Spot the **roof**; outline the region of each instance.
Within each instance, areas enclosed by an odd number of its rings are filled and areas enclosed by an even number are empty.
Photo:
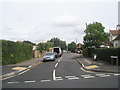
[[[116,35],[120,35],[120,30],[109,30],[110,33]]]
[[[119,40],[120,40],[120,35],[119,35],[112,41]]]

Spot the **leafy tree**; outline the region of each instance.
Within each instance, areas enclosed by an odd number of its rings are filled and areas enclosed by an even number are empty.
[[[40,43],[37,45],[37,49],[41,51],[40,52],[44,51],[48,51],[49,49],[49,48],[53,47],[53,43],[51,42],[47,42],[43,43],[44,42]]]
[[[58,38],[53,38],[49,41],[52,42],[54,47],[57,46],[61,47],[62,51],[64,49],[66,49],[66,42],[61,40]]]
[[[30,42],[32,41],[23,41],[23,43],[32,44],[30,45],[35,45],[37,44]]]
[[[84,41],[85,47],[92,47],[93,46],[98,47],[103,44],[104,44],[104,43],[106,40],[108,36],[108,34],[104,32],[105,27],[103,27],[103,25],[101,23],[95,22],[93,24],[89,24],[84,32],[87,34],[84,36]]]
[[[75,42],[72,42],[68,44],[68,50],[72,52],[75,52],[76,46],[77,46]]]

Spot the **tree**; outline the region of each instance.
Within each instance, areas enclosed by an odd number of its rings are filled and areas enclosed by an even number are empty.
[[[37,46],[37,49],[41,51],[40,52],[44,51],[48,51],[49,49],[49,48],[53,47],[53,43],[51,42],[46,42],[44,43],[43,41],[41,44],[40,42]]]
[[[61,47],[62,51],[64,49],[65,51],[66,47],[66,42],[61,40],[58,38],[53,38],[48,42],[52,42],[54,47],[57,46]]]
[[[23,41],[23,43],[32,44],[30,45],[35,45],[37,44],[30,42],[32,41]]]
[[[77,46],[75,42],[72,42],[68,44],[68,50],[72,52],[75,52],[76,46]]]
[[[105,26],[104,28],[102,24],[98,22],[94,22],[93,24],[89,24],[86,28],[86,30],[84,31],[86,34],[84,37],[84,41],[83,41],[85,45],[85,47],[92,47],[93,46],[98,47],[103,44],[104,44],[104,43],[106,40],[108,36],[108,34],[104,32]]]

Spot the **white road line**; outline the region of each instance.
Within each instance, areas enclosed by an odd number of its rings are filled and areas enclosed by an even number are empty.
[[[31,65],[27,68],[31,68],[33,66]]]
[[[103,74],[94,74],[97,76],[105,75],[105,73],[101,73]]]
[[[65,78],[73,78],[77,76],[75,76],[65,76]]]
[[[51,80],[42,80],[39,82],[49,82]]]
[[[58,63],[56,63],[55,67],[57,67]]]
[[[55,70],[53,70],[53,80],[57,79],[55,77]]]
[[[79,68],[83,71],[85,72],[87,71],[82,68]]]
[[[81,77],[88,77],[92,75],[89,74],[87,75],[81,75]]]
[[[16,76],[18,75],[14,75],[3,79],[1,80],[5,80]],[[30,70],[31,69],[28,69],[18,74],[19,75],[20,75]]]
[[[60,59],[57,61],[60,62]]]
[[[6,82],[9,84],[20,83],[18,82]]]
[[[82,77],[85,78],[94,78],[96,76],[85,76],[87,77]]]
[[[98,76],[101,77],[107,77],[111,75],[100,75],[102,76]]]
[[[28,69],[18,74],[19,75],[20,75],[30,70],[31,69]]]
[[[61,60],[63,58],[61,57],[59,60]]]
[[[64,80],[62,78],[60,79],[55,79],[55,81]]]
[[[76,77],[72,78],[68,78],[68,80],[80,79],[78,78],[80,77]]]
[[[61,79],[63,77],[54,77],[57,79]]]
[[[114,76],[116,76],[120,75],[120,74],[114,74]]]
[[[24,83],[33,83],[37,81],[35,81],[24,81]]]

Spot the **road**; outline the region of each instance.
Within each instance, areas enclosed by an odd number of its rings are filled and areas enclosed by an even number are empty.
[[[36,66],[32,68],[26,72],[22,74],[2,81],[3,88],[118,88],[118,76],[113,75],[115,74],[95,73],[90,73],[86,72],[81,69],[81,65],[73,58],[77,55],[73,53],[65,53],[61,56],[63,57],[58,58],[54,61],[51,61],[45,62]]]

